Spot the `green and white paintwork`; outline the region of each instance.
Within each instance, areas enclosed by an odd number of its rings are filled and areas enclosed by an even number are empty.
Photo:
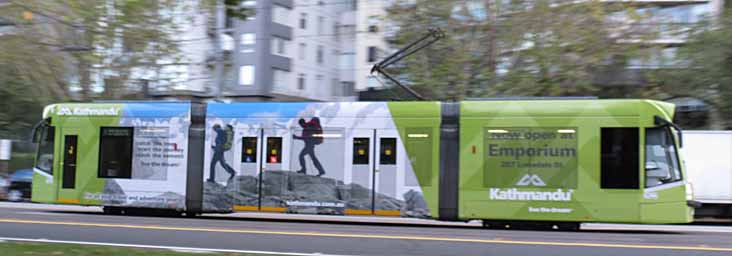
[[[460,194],[459,206],[461,219],[527,220],[548,221],[655,223],[686,223],[692,221],[692,210],[686,203],[684,181],[645,190],[643,166],[645,128],[655,127],[654,120],[655,114],[672,121],[675,107],[671,104],[647,100],[574,100],[570,101],[506,101],[466,102],[462,104],[460,124],[461,129]],[[577,146],[576,169],[564,178],[573,180],[561,186],[515,186],[518,182],[512,168],[486,169],[484,165],[487,155],[484,135],[487,129],[502,129],[507,128],[526,128],[575,129]],[[640,165],[637,170],[641,184],[640,189],[600,189],[600,127],[640,127]],[[486,174],[493,177],[512,176],[504,182],[502,192],[509,187],[521,191],[557,192],[559,188],[564,193],[571,191],[571,199],[567,201],[557,200],[491,200],[490,191],[498,187],[484,184]]]
[[[596,222],[659,223],[685,223],[691,221],[693,210],[687,206],[685,180],[652,188],[644,188],[645,128],[655,127],[653,116],[659,116],[673,121],[674,105],[648,100],[548,100],[544,101],[469,101],[461,103],[460,117],[459,202],[459,219]],[[33,184],[33,202],[166,208],[184,211],[186,205],[179,200],[186,195],[186,174],[188,167],[185,163],[169,169],[164,180],[135,179],[115,180],[116,186],[124,192],[125,200],[100,200],[98,196],[110,191],[110,179],[97,178],[100,127],[169,127],[170,143],[174,143],[187,155],[187,130],[190,124],[189,104],[176,105],[173,112],[165,111],[164,103],[137,103],[101,104],[58,104],[47,107],[43,119],[50,118],[56,133],[52,176],[37,170]],[[216,135],[211,132],[213,124],[232,124],[236,130],[236,138],[261,134],[290,138],[297,133],[297,118],[321,117],[324,130],[343,132],[345,140],[367,135],[366,130],[398,137],[398,151],[404,151],[400,177],[411,174],[418,181],[418,187],[410,188],[400,185],[394,198],[404,201],[403,194],[408,189],[420,192],[431,218],[438,218],[440,190],[440,144],[441,102],[376,102],[370,103],[263,103],[210,104],[206,121],[205,156],[202,169],[206,180],[211,157],[209,152]],[[600,189],[600,131],[601,127],[619,127],[638,128],[640,137],[638,176],[641,183],[639,189]],[[514,155],[489,160],[486,135],[493,131],[510,131],[548,133],[559,130],[573,135],[562,140],[542,138],[531,141],[500,142],[501,146],[523,147],[574,148],[574,154],[558,157],[533,157],[532,161],[542,163],[557,163],[558,169],[538,166],[531,174],[538,176],[538,180],[523,173],[516,173],[517,168],[498,164]],[[60,189],[63,142],[63,135],[79,135],[76,189]],[[61,108],[70,109],[80,108],[103,109],[119,109],[117,115],[71,115],[58,113]],[[247,172],[241,159],[241,140],[237,140],[227,158],[242,176]],[[529,192],[547,192],[543,198],[525,197],[518,201],[497,197],[495,193],[508,191]],[[134,204],[135,198],[169,197],[172,193],[177,197],[168,205]],[[286,163],[278,166],[277,171],[293,171],[294,154],[286,148],[283,153]],[[353,175],[340,175],[329,178],[348,184]],[[285,139],[285,147],[298,147],[298,142]],[[349,147],[343,145],[342,152],[332,155],[350,154]],[[345,172],[352,171],[347,163],[334,166],[343,166]],[[223,189],[225,179],[216,181]],[[375,183],[364,186],[374,190]],[[259,175],[257,170],[250,175]]]

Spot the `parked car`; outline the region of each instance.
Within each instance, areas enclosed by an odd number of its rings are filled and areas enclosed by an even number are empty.
[[[8,200],[13,201],[17,201],[30,200],[31,196],[31,186],[33,175],[33,169],[22,169],[16,171],[10,175],[10,184],[8,190]]]
[[[7,200],[8,190],[10,184],[8,177],[4,175],[0,175],[0,200]]]

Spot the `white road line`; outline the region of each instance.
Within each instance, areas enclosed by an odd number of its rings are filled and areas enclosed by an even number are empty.
[[[732,233],[732,226],[711,226],[689,225],[656,225],[634,224],[620,224],[598,223],[585,223],[581,225],[583,230],[613,231],[615,230],[626,231],[650,231],[673,232],[692,232],[715,233]]]
[[[386,224],[435,225],[449,227],[481,227],[480,221],[472,221],[468,223],[460,222],[448,222],[429,219],[421,219],[388,217],[370,216],[366,217],[352,216],[315,215],[299,214],[265,213],[261,212],[237,212],[230,214],[204,214],[203,217],[222,217],[234,219],[246,219],[250,220],[263,219],[273,219],[287,221],[297,220],[304,221],[323,221],[336,223],[341,222],[350,222],[380,224]],[[581,223],[581,230],[613,231],[639,231],[684,232],[723,233],[732,233],[732,226],[729,226],[728,222],[723,222],[718,225],[711,226],[703,225],[667,225],[600,223]],[[38,210],[38,213],[22,212],[23,214],[40,215],[68,215],[65,213],[42,212],[46,211],[91,212],[102,212],[101,207],[95,206],[62,205],[27,203],[22,203],[0,202],[0,208],[9,208],[29,210]]]
[[[170,250],[173,251],[195,253],[195,252],[202,253],[230,253],[253,254],[286,255],[284,256],[348,256],[346,255],[337,255],[317,253],[306,253],[284,252],[263,251],[247,250],[218,249],[208,248],[177,247],[173,246],[162,246],[148,245],[130,244],[108,243],[89,242],[77,241],[52,240],[44,239],[11,238],[7,237],[0,237],[0,242],[5,242],[9,241],[18,242],[28,242],[47,243],[68,244],[87,245],[100,246],[107,246],[133,248],[154,249]]]

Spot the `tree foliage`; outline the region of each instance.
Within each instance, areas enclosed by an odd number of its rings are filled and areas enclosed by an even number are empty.
[[[598,73],[612,71],[613,65],[622,65],[621,59],[640,54],[640,44],[628,43],[655,38],[658,34],[651,30],[641,29],[636,25],[642,23],[645,17],[636,13],[632,5],[622,3],[610,4],[600,0],[577,1],[524,0],[502,1],[491,0],[479,1],[417,0],[413,1],[398,1],[390,8],[389,19],[399,28],[391,43],[398,47],[417,37],[429,27],[439,27],[447,31],[447,38],[423,53],[404,60],[404,66],[397,72],[405,79],[415,84],[415,88],[438,99],[461,99],[467,97],[500,96],[545,96],[604,95],[595,82]]]
[[[33,125],[40,120],[44,105],[53,101],[55,97],[48,91],[27,81],[19,76],[23,73],[15,67],[9,66],[5,64],[0,64],[0,99],[4,99],[0,103],[0,134],[0,138],[28,139]]]
[[[732,13],[727,10],[719,19],[700,24],[691,35],[687,43],[679,52],[679,58],[684,60],[679,68],[660,70],[655,74],[656,88],[666,98],[686,96],[692,96],[703,100],[710,104],[720,115],[720,120],[726,129],[732,129],[732,80]]]
[[[0,11],[0,16],[8,18],[17,24],[11,40],[3,40],[2,49],[13,49],[9,51],[4,51],[4,55],[17,59],[27,56],[41,62],[54,63],[56,77],[45,80],[44,86],[57,87],[68,95],[67,91],[78,92],[80,100],[87,100],[95,97],[118,98],[125,94],[133,79],[145,78],[154,80],[154,74],[166,66],[178,64],[181,58],[179,54],[180,42],[174,37],[180,30],[179,24],[190,16],[188,1],[168,0],[109,0],[27,1],[14,0]],[[38,71],[24,67],[21,71],[31,76]],[[20,66],[25,64],[21,60],[13,65]]]

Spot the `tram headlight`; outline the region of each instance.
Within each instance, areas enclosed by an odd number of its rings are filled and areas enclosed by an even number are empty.
[[[694,199],[693,186],[694,185],[690,182],[687,182],[685,186],[686,190],[685,189],[686,195],[686,200],[688,200],[689,201]]]

